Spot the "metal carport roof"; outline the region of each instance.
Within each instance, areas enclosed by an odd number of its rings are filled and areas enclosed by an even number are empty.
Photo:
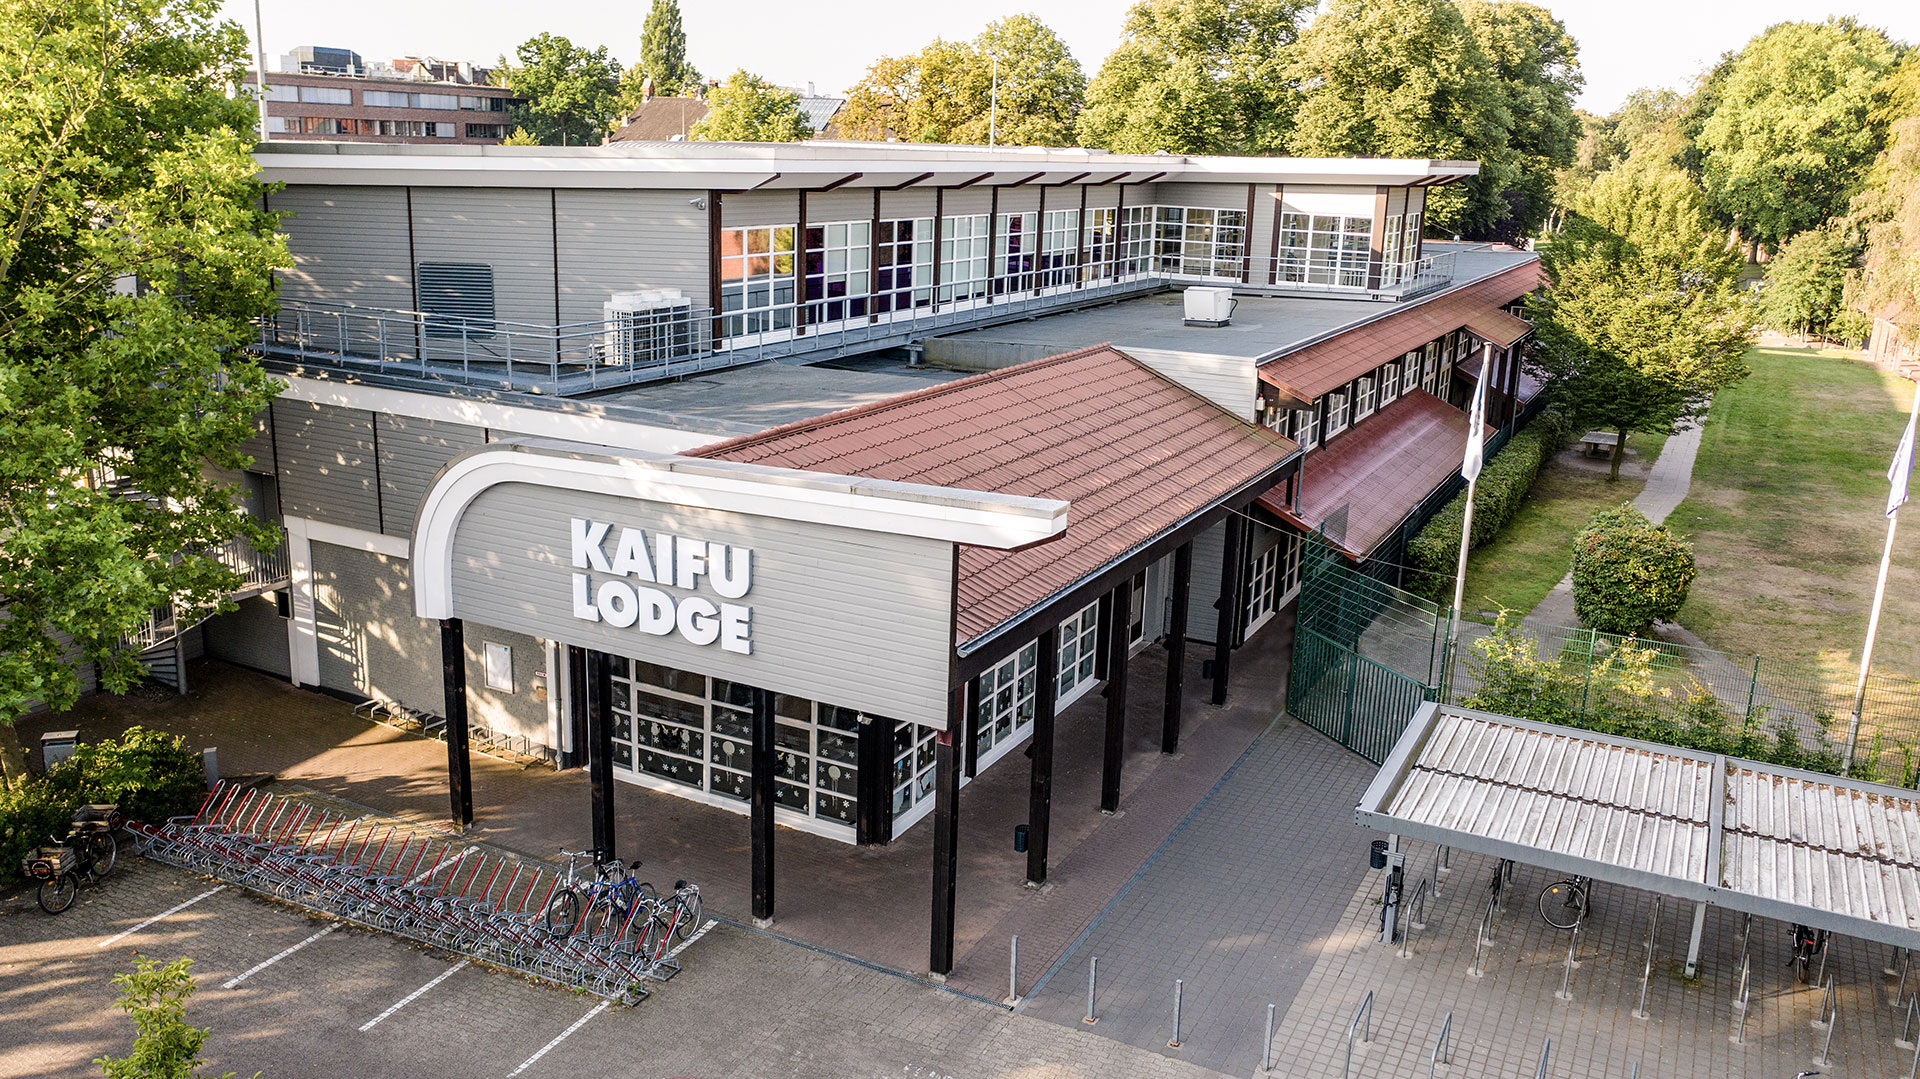
[[[1904,789],[1427,702],[1417,712],[1356,808],[1356,821],[1364,827],[1902,947],[1920,947],[1920,794]]]

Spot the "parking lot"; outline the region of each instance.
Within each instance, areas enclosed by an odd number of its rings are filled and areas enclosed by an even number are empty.
[[[86,889],[67,913],[49,918],[23,892],[0,906],[0,1076],[98,1076],[94,1058],[128,1051],[133,1024],[113,1006],[112,975],[129,969],[135,953],[166,959],[191,956],[198,988],[188,1004],[189,1021],[212,1030],[204,1052],[207,1072],[325,1077],[421,1074],[489,1079],[513,1076],[1018,1076],[1042,1079],[1105,1076],[1206,1076],[1214,1073],[740,928],[718,924],[681,956],[686,970],[633,1009],[546,986],[241,893],[237,888],[128,856],[102,887]]]

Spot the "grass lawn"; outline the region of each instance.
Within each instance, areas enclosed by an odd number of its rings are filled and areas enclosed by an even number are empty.
[[[1470,555],[1464,605],[1469,613],[1477,611],[1489,621],[1501,606],[1523,615],[1534,608],[1569,571],[1572,539],[1596,510],[1633,499],[1643,490],[1646,472],[1664,445],[1665,435],[1632,434],[1628,440],[1628,452],[1619,481],[1609,482],[1605,459],[1586,460],[1569,450],[1547,463],[1537,479],[1528,500],[1496,540]]]
[[[1700,572],[1679,621],[1715,648],[1819,664],[1832,680],[1852,687],[1885,537],[1886,471],[1910,407],[1915,386],[1841,352],[1755,349],[1747,355],[1754,375],[1715,398],[1687,498],[1669,519],[1670,527],[1693,540]],[[1910,505],[1903,515],[1875,657],[1875,668],[1920,678],[1920,508]]]

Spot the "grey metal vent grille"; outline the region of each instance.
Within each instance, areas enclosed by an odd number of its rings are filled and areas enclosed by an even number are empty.
[[[417,287],[419,310],[430,316],[425,323],[425,333],[435,337],[484,337],[492,335],[495,304],[493,273],[491,265],[480,263],[423,263],[417,266]]]

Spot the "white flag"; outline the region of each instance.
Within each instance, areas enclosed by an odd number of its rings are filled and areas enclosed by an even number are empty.
[[[1917,396],[1913,412],[1888,472],[1888,476],[1891,486],[1886,512],[1887,516],[1893,517],[1909,497],[1909,485],[1914,461],[1916,437],[1916,420],[1920,420],[1920,396]]]
[[[1471,482],[1476,480],[1482,469],[1486,386],[1491,376],[1492,348],[1488,345],[1469,409],[1468,437],[1462,467],[1462,477]]]

